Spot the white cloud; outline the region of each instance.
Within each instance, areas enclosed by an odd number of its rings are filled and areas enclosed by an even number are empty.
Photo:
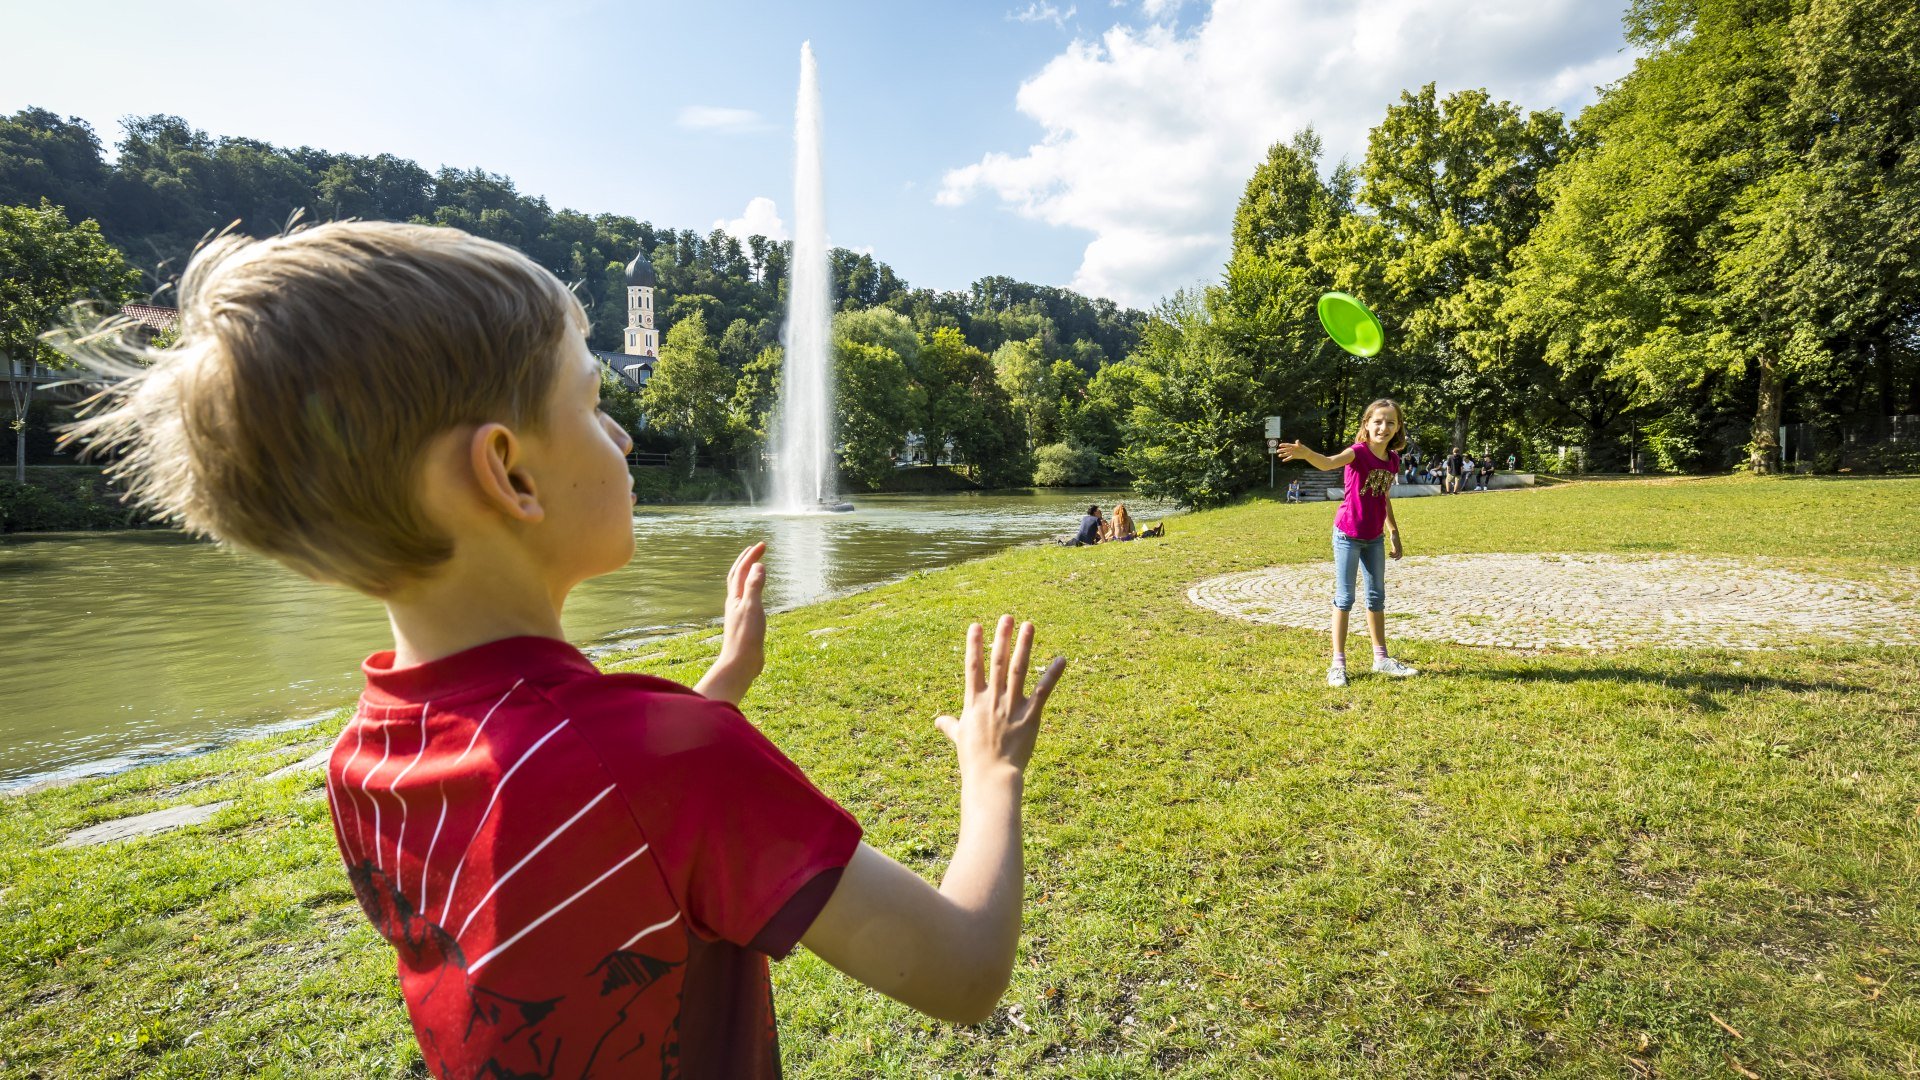
[[[1064,29],[1067,20],[1075,15],[1078,7],[1070,5],[1064,11],[1052,3],[1041,0],[1032,0],[1024,10],[1008,13],[1008,19],[1025,23],[1050,22],[1057,28]]]
[[[1325,142],[1329,169],[1344,156],[1357,164],[1364,156],[1367,133],[1402,91],[1436,81],[1440,93],[1478,86],[1525,109],[1560,108],[1570,115],[1594,97],[1592,88],[1627,73],[1633,58],[1624,52],[1617,7],[1583,0],[1368,0],[1336,5],[1320,0],[1215,0],[1196,28],[1115,26],[1095,41],[1076,40],[1019,87],[1015,107],[1044,130],[1042,140],[1017,153],[994,152],[945,174],[935,202],[953,207],[985,193],[1028,218],[1092,233],[1072,286],[1134,305],[1147,305],[1181,287],[1216,278],[1228,254],[1232,213],[1247,180],[1269,146],[1312,124]],[[1148,16],[1172,13],[1179,0],[1143,0]]]
[[[1141,6],[1143,14],[1152,19],[1159,19],[1164,15],[1175,11],[1181,6],[1182,0],[1142,0]]]
[[[683,107],[678,113],[677,122],[680,127],[693,130],[707,130],[725,132],[740,132],[757,130],[764,126],[758,112],[747,109],[713,106],[694,105]]]
[[[790,238],[786,227],[779,216],[774,199],[758,196],[751,199],[740,217],[731,220],[725,219],[716,220],[713,227],[725,231],[744,242],[752,235],[760,235],[777,242],[784,242]]]

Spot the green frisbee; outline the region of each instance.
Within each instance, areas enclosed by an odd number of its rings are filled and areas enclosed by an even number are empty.
[[[1350,294],[1336,291],[1323,294],[1317,302],[1317,312],[1324,329],[1335,342],[1351,354],[1362,357],[1372,357],[1380,351],[1384,344],[1384,331],[1380,322],[1362,302]]]

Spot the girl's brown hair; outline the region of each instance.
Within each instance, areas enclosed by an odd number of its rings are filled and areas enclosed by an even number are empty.
[[[1365,441],[1365,428],[1374,411],[1382,407],[1391,407],[1394,411],[1397,425],[1395,434],[1387,447],[1392,452],[1404,452],[1407,445],[1406,424],[1404,411],[1398,403],[1392,399],[1382,398],[1374,401],[1362,411],[1355,439],[1356,443]]]
[[[338,222],[261,240],[225,235],[198,250],[182,277],[180,336],[174,347],[155,350],[127,345],[110,327],[63,346],[100,374],[116,377],[67,434],[115,460],[111,468],[134,500],[194,533],[255,550],[308,575],[381,596],[430,571],[452,553],[452,539],[426,520],[417,493],[420,454],[434,436],[462,425],[498,421],[537,430],[566,336],[583,334],[587,325],[580,304],[554,276],[515,250],[454,229],[382,222]]]

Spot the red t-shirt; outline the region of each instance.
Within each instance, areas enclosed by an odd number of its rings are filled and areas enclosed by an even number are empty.
[[[402,990],[427,1067],[438,1077],[775,1076],[779,1070],[767,959],[786,955],[824,906],[860,839],[860,827],[732,707],[657,677],[603,674],[564,641],[524,637],[497,641],[417,667],[395,670],[390,651],[367,659],[365,694],[328,761],[328,794],[341,853],[363,911],[396,950]]]

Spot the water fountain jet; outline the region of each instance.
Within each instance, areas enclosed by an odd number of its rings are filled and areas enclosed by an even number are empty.
[[[780,396],[773,432],[775,450],[773,510],[783,513],[809,513],[853,509],[833,492],[833,413],[830,365],[832,303],[821,160],[821,109],[815,58],[808,41],[801,48],[801,75],[795,117],[794,236],[789,271],[788,319],[783,334],[785,349]]]

